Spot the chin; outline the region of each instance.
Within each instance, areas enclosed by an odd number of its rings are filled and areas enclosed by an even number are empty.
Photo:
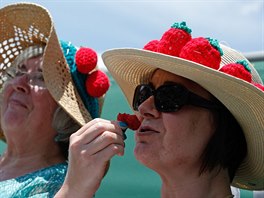
[[[23,124],[25,121],[25,119],[20,116],[11,114],[6,114],[2,117],[1,118],[1,125],[3,130],[19,130],[24,126]]]
[[[158,156],[152,148],[142,143],[137,143],[134,150],[134,155],[135,157],[139,162],[147,167],[152,169],[152,166],[156,163],[154,163]]]

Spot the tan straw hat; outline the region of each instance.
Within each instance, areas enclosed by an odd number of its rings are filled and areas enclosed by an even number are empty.
[[[142,83],[148,83],[150,78],[155,70],[159,68],[194,81],[206,89],[226,106],[238,121],[243,130],[246,139],[248,152],[246,158],[240,166],[236,173],[232,185],[241,188],[255,190],[259,190],[264,189],[264,94],[262,82],[257,72],[242,54],[224,45],[217,45],[216,40],[200,38],[191,38],[189,28],[178,28],[185,24],[175,25],[162,36],[161,40],[154,40],[145,45],[144,49],[134,49],[128,48],[107,50],[102,56],[104,63],[115,80],[119,85],[124,93],[131,107],[132,107],[133,94],[136,86]],[[243,70],[242,74],[239,69],[235,72],[229,68],[231,66],[242,66]],[[245,60],[243,65],[241,60]],[[240,75],[242,75],[244,80],[242,80]]]
[[[75,55],[81,50],[74,47],[71,43],[59,41],[57,37],[51,15],[45,8],[39,5],[30,3],[19,3],[6,6],[0,10],[0,55],[0,88],[2,87],[3,81],[2,77],[6,69],[11,66],[12,61],[25,49],[30,46],[41,44],[46,46],[45,48],[43,62],[43,74],[47,88],[59,105],[74,119],[81,125],[100,115],[102,108],[104,94],[107,90],[109,86],[109,82],[107,76],[96,70],[97,55],[95,58],[93,53],[93,61],[96,65],[84,74],[78,71],[75,60]],[[92,96],[87,93],[85,89],[97,90],[97,79],[98,75],[103,83],[105,89],[95,93],[96,96]],[[85,48],[80,54],[79,56],[87,55],[87,50],[92,51],[90,48]],[[81,81],[77,78],[81,76]]]

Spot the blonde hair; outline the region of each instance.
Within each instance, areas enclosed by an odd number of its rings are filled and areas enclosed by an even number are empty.
[[[45,45],[33,45],[35,46],[30,46],[22,51],[15,59],[14,62],[13,60],[10,67],[16,67],[17,65],[25,60],[35,57],[42,56],[44,53]]]
[[[55,110],[52,123],[52,127],[56,130],[58,134],[55,138],[56,141],[59,142],[68,142],[69,140],[70,135],[78,130],[81,126],[60,106],[57,106],[59,107]]]
[[[67,159],[68,159],[69,139],[71,135],[72,134],[78,130],[81,126],[60,106],[58,106],[58,107],[55,111],[53,116],[52,127],[56,130],[57,134],[55,138],[55,140],[58,144],[60,147],[62,153],[66,160]]]

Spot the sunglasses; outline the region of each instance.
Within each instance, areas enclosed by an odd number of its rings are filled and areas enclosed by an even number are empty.
[[[184,105],[191,105],[209,109],[216,109],[221,108],[220,104],[218,104],[212,101],[210,101],[190,91],[182,85],[178,84],[163,85],[156,89],[151,85],[147,84],[142,84],[137,86],[134,93],[133,104],[133,110],[138,111],[139,106],[146,100],[151,96],[154,96],[154,100],[155,108],[160,112],[176,112],[180,110]]]

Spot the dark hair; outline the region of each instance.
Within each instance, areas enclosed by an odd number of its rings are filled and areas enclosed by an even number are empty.
[[[223,107],[213,111],[214,116],[216,125],[216,129],[214,133],[208,143],[202,155],[202,164],[200,168],[200,175],[207,170],[212,171],[214,168],[219,167],[219,171],[222,167],[224,169],[228,169],[229,178],[231,183],[235,175],[237,169],[245,157],[247,153],[247,146],[244,134],[242,129],[237,121],[228,109],[216,99],[215,100]]]

